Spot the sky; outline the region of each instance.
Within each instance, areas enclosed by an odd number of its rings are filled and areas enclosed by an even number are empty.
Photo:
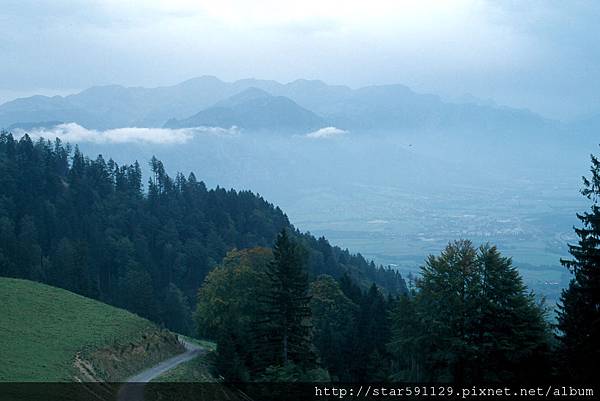
[[[196,76],[213,75],[228,81],[250,77],[288,82],[300,78],[319,79],[329,83],[357,87],[376,84],[401,83],[418,92],[437,94],[449,100],[463,99],[468,94],[500,104],[529,109],[551,118],[569,120],[600,112],[600,1],[512,0],[306,0],[302,1],[272,0],[1,0],[0,8],[0,102],[37,93],[51,95],[72,93],[94,85],[113,84],[151,87],[174,84]]]

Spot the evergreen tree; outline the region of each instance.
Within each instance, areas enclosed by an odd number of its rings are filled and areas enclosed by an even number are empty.
[[[154,314],[156,301],[153,296],[153,291],[151,278],[147,272],[138,268],[127,270],[124,277],[120,281],[119,290],[121,297],[121,305],[126,309],[139,315],[147,318],[156,320],[157,317]]]
[[[172,328],[176,332],[188,335],[191,334],[191,312],[187,300],[181,291],[177,287],[175,284],[171,283],[167,288],[164,299],[161,306],[163,310],[163,314],[162,319],[168,327]]]
[[[349,368],[354,357],[353,338],[356,327],[356,318],[358,306],[345,296],[338,283],[330,276],[321,274],[310,286],[311,299],[310,304],[312,312],[314,327],[314,343],[319,352],[321,364],[327,368],[333,380],[346,382],[351,379]]]
[[[17,259],[13,256],[17,253],[18,243],[15,233],[15,229],[13,221],[7,217],[0,217],[0,275],[11,277],[20,277],[20,273],[17,267]]]
[[[359,306],[362,302],[362,293],[360,287],[358,287],[347,273],[343,273],[345,274],[339,279],[340,288],[344,294],[353,302]]]
[[[388,315],[388,305],[381,290],[373,283],[362,297],[359,306],[356,329],[353,338],[353,356],[350,367],[353,381],[361,382],[370,381],[381,381],[386,378],[388,374],[387,370],[388,354],[386,346],[390,339],[390,329]]]
[[[558,313],[558,327],[560,331],[561,352],[565,365],[566,373],[574,380],[591,383],[597,381],[597,376],[600,369],[600,206],[600,160],[592,154],[591,159],[591,179],[583,177],[583,185],[582,194],[592,202],[591,210],[577,215],[583,226],[579,228],[574,228],[579,240],[577,245],[569,245],[569,250],[574,259],[568,260],[561,260],[562,264],[568,268],[573,276],[568,288],[564,290],[561,296]]]
[[[43,278],[42,267],[42,260],[41,249],[37,242],[38,238],[37,230],[34,222],[31,216],[25,215],[21,220],[19,226],[19,231],[17,239],[18,246],[17,263],[21,271],[20,276],[34,280],[39,281]]]
[[[270,366],[284,366],[290,362],[305,368],[311,368],[315,365],[316,359],[313,350],[311,316],[308,276],[304,265],[305,251],[290,238],[286,230],[282,230],[277,237],[273,249],[273,260],[266,271],[266,280],[263,292],[260,296],[262,318],[256,321],[254,327],[256,333],[255,342],[257,356],[260,357],[258,368],[262,370]]]
[[[394,356],[396,365],[394,369],[394,373],[391,378],[395,381],[410,382],[417,383],[423,381],[423,363],[422,340],[426,332],[421,323],[416,312],[415,294],[413,293],[402,295],[391,312],[391,340],[387,347]]]

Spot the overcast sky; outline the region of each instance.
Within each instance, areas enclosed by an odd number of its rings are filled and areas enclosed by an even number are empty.
[[[157,86],[174,84],[194,76],[213,75],[225,80],[253,77],[287,82],[299,78],[320,79],[326,82],[357,87],[371,84],[402,83],[419,92],[433,93],[452,99],[468,93],[503,104],[531,109],[547,116],[565,119],[600,111],[600,2],[596,1],[389,0],[303,0],[213,0],[0,0],[0,102],[19,96],[36,93],[65,94],[94,85],[115,83],[130,86]]]

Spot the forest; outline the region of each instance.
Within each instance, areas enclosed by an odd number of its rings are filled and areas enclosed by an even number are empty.
[[[307,268],[311,277],[327,274],[337,278],[347,274],[364,288],[374,283],[392,295],[406,292],[404,280],[398,273],[366,261],[362,256],[330,245],[327,240],[297,231],[282,211],[259,196],[247,191],[226,190],[222,188],[209,189],[191,173],[187,178],[179,173],[174,179],[167,175],[161,162],[154,158],[150,161],[152,174],[145,188],[139,163],[121,166],[100,156],[92,160],[67,144],[39,140],[34,143],[27,135],[16,141],[10,133],[0,133],[0,275],[41,281],[127,309],[176,331],[187,334],[195,333],[192,312],[195,308],[197,292],[207,274],[232,250],[272,245],[278,232],[286,228],[307,251]]]
[[[558,306],[541,303],[525,285],[515,265],[492,244],[475,244],[463,238],[450,242],[439,255],[430,255],[423,263],[420,276],[406,283],[400,274],[330,244],[325,238],[298,231],[281,210],[253,192],[209,188],[192,173],[169,178],[162,163],[154,157],[150,162],[151,175],[145,187],[140,164],[120,165],[99,155],[93,160],[60,141],[32,140],[26,134],[17,141],[9,132],[0,134],[0,275],[44,282],[130,310],[177,332],[214,340],[217,344],[216,370],[229,382],[298,382],[331,381],[348,382],[513,382],[572,381],[592,383],[599,368],[600,272],[600,162],[592,155],[591,177],[584,178],[582,194],[590,200],[591,210],[578,214],[582,226],[576,229],[578,244],[570,244],[572,259],[562,261],[573,277]],[[558,307],[557,325],[551,322],[547,314]]]

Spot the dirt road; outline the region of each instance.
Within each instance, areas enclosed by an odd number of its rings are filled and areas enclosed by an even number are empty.
[[[125,384],[120,388],[117,399],[119,401],[143,401],[144,385],[164,373],[174,368],[182,363],[186,362],[206,352],[206,350],[197,345],[180,338],[180,342],[185,346],[186,352],[168,359],[129,378]]]

